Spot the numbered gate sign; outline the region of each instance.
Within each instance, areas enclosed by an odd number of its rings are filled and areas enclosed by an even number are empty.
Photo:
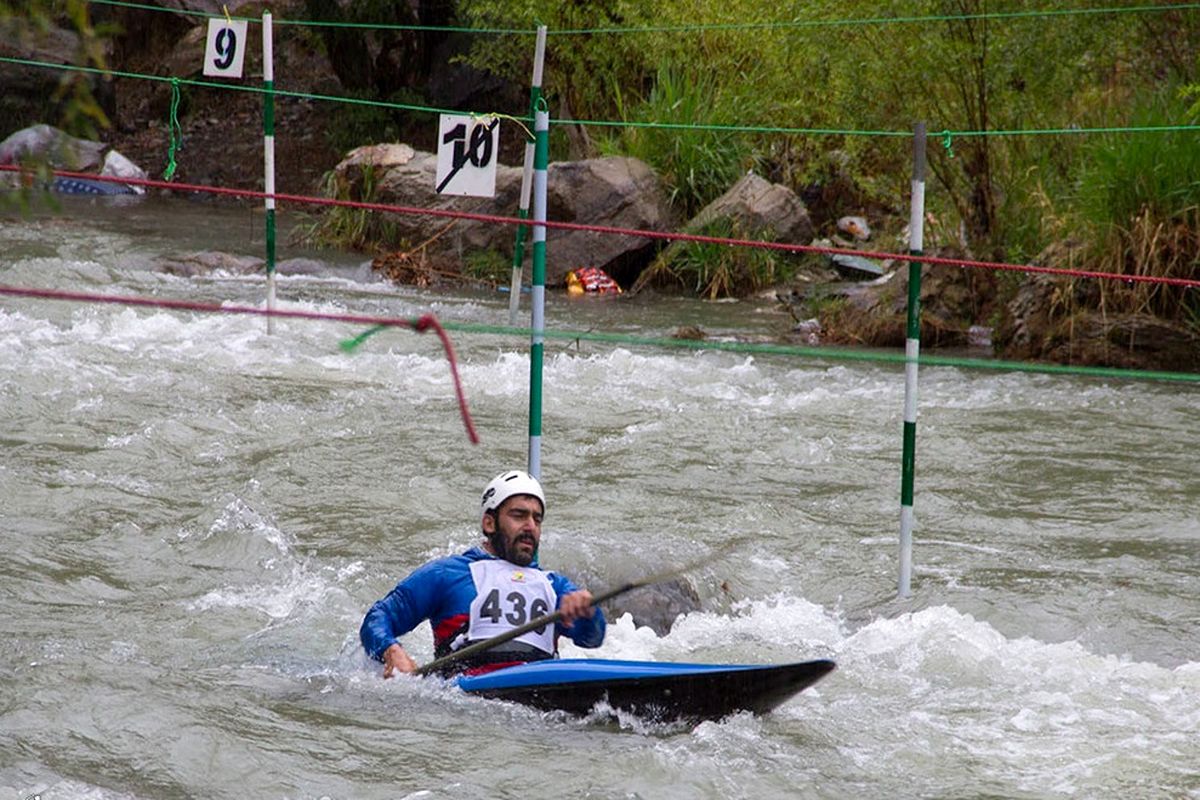
[[[211,18],[209,22],[203,72],[204,76],[242,78],[243,63],[247,40],[248,21]]]
[[[494,197],[499,133],[499,119],[495,117],[475,117],[460,115],[440,115],[437,167],[435,181],[436,192],[440,194]]]

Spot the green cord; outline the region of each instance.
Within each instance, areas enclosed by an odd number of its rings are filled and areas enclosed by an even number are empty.
[[[352,338],[341,341],[339,346],[343,351],[348,353],[352,352],[367,339],[371,336],[386,329],[387,325],[380,324],[371,327],[362,333]]]
[[[1200,9],[1200,3],[1169,4],[1067,9],[1037,9],[1007,12],[983,12],[945,15],[843,18],[808,20],[797,19],[776,21],[720,23],[672,24],[625,27],[605,27],[553,30],[547,31],[550,36],[575,36],[697,32],[795,30],[809,28],[868,26],[952,22],[972,20],[989,20],[993,21],[1098,15],[1173,12]],[[473,28],[469,27],[320,21],[316,20],[275,20],[275,25],[410,31],[423,31],[485,35],[536,35],[536,28]],[[117,0],[90,0],[95,5],[107,5],[200,17],[227,18],[228,14],[209,13],[197,11],[178,11],[167,7]],[[255,18],[235,17],[257,23]]]
[[[172,95],[169,116],[170,143],[168,153],[168,165],[163,174],[163,179],[168,181],[172,180],[177,168],[175,155],[180,143],[182,133],[180,124],[178,120],[178,109],[180,102],[179,80],[172,77]]]
[[[544,332],[546,339],[577,340],[611,344],[702,351],[715,351],[766,356],[781,356],[835,362],[865,362],[894,365],[906,365],[909,356],[900,352],[854,351],[833,347],[816,347],[779,344],[680,339],[591,331],[577,331],[546,328]],[[1020,362],[996,359],[980,359],[922,354],[916,359],[924,367],[948,367],[989,371],[1063,375],[1136,381],[1161,381],[1200,385],[1200,373],[1193,373]],[[442,321],[442,328],[448,332],[470,335],[498,335],[528,338],[532,330],[525,328]]]
[[[551,125],[581,125],[585,126],[709,131],[734,133],[824,136],[865,136],[911,138],[912,130],[872,130],[809,128],[681,123],[614,121],[556,118],[551,120]],[[955,137],[998,137],[1052,135],[1131,134],[1200,131],[1200,123],[1179,125],[1083,127],[1014,130],[979,130],[943,131],[942,136],[949,134]],[[0,63],[5,63],[102,75],[112,77],[164,81],[197,87],[260,93],[266,93],[262,87],[175,78],[168,79],[158,76],[13,58],[0,56]],[[462,109],[449,109],[273,89],[275,97],[315,100],[433,114],[463,114]],[[484,111],[475,116],[499,116],[528,123],[530,119]]]

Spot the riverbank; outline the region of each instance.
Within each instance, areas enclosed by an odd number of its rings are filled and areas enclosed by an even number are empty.
[[[974,331],[990,331],[996,354],[1005,358],[1166,370],[1200,370],[1200,338],[1195,325],[1155,316],[1151,306],[1186,310],[1188,298],[1161,300],[1174,290],[1145,291],[1145,298],[1112,281],[1004,277],[974,269],[939,267],[925,270],[922,338],[926,347],[961,346]],[[184,85],[175,113],[180,129],[172,134],[173,89],[169,81],[120,76],[104,87],[113,126],[102,134],[105,141],[158,177],[173,163],[176,182],[255,190],[263,190],[262,96],[255,92]],[[826,259],[815,257],[787,264],[771,287],[796,327],[780,333],[782,340],[901,348],[904,338],[907,271],[901,260],[879,265],[879,281],[849,279]],[[276,191],[315,196],[330,193],[325,179],[346,153],[332,143],[359,108],[309,97],[276,97]],[[442,236],[442,225],[420,221],[401,243],[368,236],[356,244],[378,259],[377,266],[395,280],[420,285],[502,284],[512,239],[465,254],[458,250],[436,264],[426,260],[425,244]],[[190,75],[196,73],[195,50],[202,42],[198,29],[166,14],[129,14],[120,18],[129,28],[112,55],[112,68],[130,75]],[[334,97],[346,96],[319,38],[286,26],[277,33],[277,87],[287,92]],[[847,170],[842,152],[824,154],[841,172],[820,187],[795,186],[813,220],[813,242],[856,246],[854,237],[838,238],[834,212],[855,201],[868,202]],[[658,292],[719,292],[745,293],[751,281],[737,281],[739,271],[757,268],[752,258],[728,259],[729,247],[695,255],[700,273],[718,276],[701,284],[691,275],[659,282]],[[860,212],[876,233],[865,248],[904,253],[906,210],[871,204],[847,209]],[[605,265],[627,289],[659,262],[659,249],[645,247]],[[399,140],[432,151],[435,126],[427,116],[408,115],[388,128]],[[963,240],[956,244],[933,219],[938,236],[927,237],[926,255],[971,259],[974,254]],[[1080,248],[1053,242],[1034,262],[1037,266],[1075,266]],[[551,203],[551,217],[585,223],[610,222],[604,212],[564,216],[563,203]],[[262,57],[252,49],[247,52],[246,75],[259,74]],[[196,193],[197,201],[259,205],[258,201],[220,200]],[[676,231],[686,224],[681,217],[661,228]],[[510,146],[505,156],[515,168],[519,154]],[[557,159],[556,167],[585,163]],[[514,214],[513,203],[495,213]],[[587,265],[572,251],[572,264]],[[328,220],[331,212],[322,212],[313,219]],[[391,224],[376,214],[381,229]]]

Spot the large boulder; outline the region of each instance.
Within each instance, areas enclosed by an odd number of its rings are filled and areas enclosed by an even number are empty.
[[[799,196],[789,188],[781,184],[775,184],[753,173],[747,173],[722,195],[700,211],[685,227],[690,232],[695,232],[720,219],[731,219],[741,235],[756,237],[766,234],[772,241],[793,244],[808,244],[814,236],[814,228],[805,205]]]
[[[814,228],[804,203],[798,195],[786,186],[775,184],[753,173],[747,173],[722,195],[704,208],[684,226],[685,233],[733,239],[807,245],[813,240]],[[713,269],[706,267],[695,290],[713,299],[723,294],[738,296],[757,289],[762,279],[748,248],[735,248],[726,255],[714,256],[711,249],[702,257]],[[677,240],[658,254],[652,264],[638,276],[631,289],[635,292],[650,286],[685,285],[698,275],[690,244]]]
[[[52,168],[81,171],[93,170],[101,165],[106,147],[103,143],[77,138],[47,124],[38,124],[13,132],[0,143],[0,164],[14,164],[29,158],[44,159]]]
[[[522,177],[522,168],[497,165],[495,198],[485,198],[438,194],[435,190],[437,159],[436,154],[415,150],[407,144],[381,144],[357,148],[334,168],[341,190],[355,197],[363,197],[363,186],[374,182],[374,193],[367,193],[374,202],[422,209],[495,215],[516,216]],[[511,254],[514,234],[513,227],[466,219],[454,219],[421,214],[400,213],[388,216],[400,236],[408,240],[413,248],[422,247],[425,255],[434,259],[460,261],[465,253],[474,250],[496,250]]]
[[[6,165],[22,163],[27,160],[40,161],[55,169],[70,171],[95,173],[101,176],[144,180],[147,176],[144,170],[115,149],[110,149],[103,143],[74,137],[51,125],[39,124],[15,132],[0,142],[0,164]],[[47,186],[53,191],[76,194],[112,195],[123,194],[145,194],[141,186],[80,178],[57,177]],[[21,178],[10,173],[0,176],[0,185],[15,186],[20,184]]]
[[[1006,358],[1044,360],[1060,363],[1135,369],[1197,371],[1200,367],[1200,337],[1184,325],[1140,313],[1101,312],[1093,310],[1095,285],[1046,274],[1027,275],[1005,308],[995,340]]]
[[[631,158],[611,157],[550,164],[547,177],[548,220],[661,231],[672,227],[670,207],[657,177],[645,163]],[[361,147],[349,154],[335,169],[339,193],[362,198],[368,175],[374,186],[372,201],[392,205],[513,217],[517,216],[523,170],[498,164],[494,198],[440,195],[435,192],[436,156],[399,143]],[[515,234],[513,225],[412,214],[397,214],[388,219],[405,239],[427,259],[459,262],[470,251],[492,250],[511,258]],[[653,255],[654,243],[640,238],[552,228],[547,233],[547,285],[562,283],[568,271],[580,266],[599,266],[618,279],[636,271]],[[527,265],[532,249],[526,248]]]
[[[548,216],[550,220],[659,232],[673,229],[675,222],[666,194],[657,175],[641,160],[625,157],[604,157],[551,164],[547,176]],[[630,283],[660,248],[657,240],[588,231],[552,229],[547,233],[547,283],[561,283],[569,270],[582,266],[598,266],[624,286]]]
[[[695,588],[685,578],[674,578],[659,583],[646,586],[610,599],[600,605],[608,620],[615,620],[627,614],[631,615],[632,621],[636,627],[648,627],[660,636],[668,635],[678,618],[702,609],[701,599]],[[602,582],[598,579],[589,583],[597,586]]]

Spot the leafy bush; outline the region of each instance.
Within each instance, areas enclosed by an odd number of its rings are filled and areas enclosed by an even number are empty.
[[[729,125],[737,122],[736,112],[726,101],[726,95],[710,72],[665,67],[660,69],[649,95],[631,110],[627,121],[665,123],[679,127],[660,128],[630,127],[617,139],[616,148],[647,163],[659,173],[668,189],[670,201],[688,217],[728,189],[750,160],[751,151],[744,137],[729,132],[689,127],[696,125]]]

